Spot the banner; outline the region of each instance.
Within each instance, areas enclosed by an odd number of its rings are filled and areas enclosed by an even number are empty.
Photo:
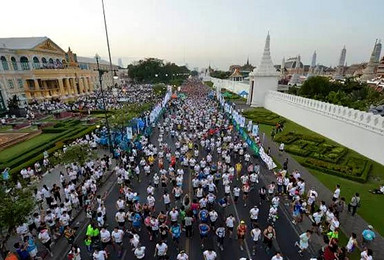
[[[240,115],[240,125],[241,127],[245,127],[245,117]]]
[[[259,150],[260,157],[263,161],[264,162],[265,162],[269,170],[271,170],[277,167],[273,160],[270,156],[266,154],[262,146],[261,146]]]
[[[249,122],[248,120],[247,131],[250,132],[252,131],[252,120],[250,120]]]
[[[254,136],[254,137],[258,135],[259,127],[256,123],[254,126],[253,124],[252,131],[252,136]]]
[[[126,128],[127,134],[127,138],[128,140],[132,140],[133,136],[133,132],[132,127],[128,127]]]

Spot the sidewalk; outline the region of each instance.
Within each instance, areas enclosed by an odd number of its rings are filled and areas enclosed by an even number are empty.
[[[264,148],[271,147],[271,154],[274,159],[282,165],[287,157],[289,161],[288,168],[289,172],[293,169],[298,169],[306,183],[306,188],[315,187],[320,199],[325,201],[328,206],[331,203],[333,192],[331,191],[307,170],[291,157],[288,153],[284,152],[283,155],[279,155],[278,144],[271,140],[268,133],[265,133]],[[357,234],[359,243],[361,243],[361,232],[367,228],[369,224],[357,214],[353,217],[349,215],[346,207],[340,215],[340,227],[343,232],[348,238],[352,232]],[[379,233],[375,231],[376,237],[374,241],[368,246],[373,250],[374,254],[373,255],[374,259],[384,259],[384,250],[380,247],[384,246],[384,238]],[[300,234],[310,227],[310,223],[307,217],[304,222],[296,226]],[[246,109],[250,107],[243,104],[236,104],[236,107],[240,109]],[[317,237],[317,235],[313,235],[311,243],[319,244]],[[275,176],[270,176],[264,176],[270,179]]]
[[[65,166],[60,164],[52,168],[49,173],[44,173],[43,178],[36,183],[32,184],[39,190],[42,190],[43,185],[47,185],[48,188],[52,188],[53,184],[57,184],[61,188],[60,177],[60,172],[66,172]],[[83,217],[81,213],[84,211],[81,208],[79,211],[73,210],[73,221],[71,221],[71,226],[78,226],[85,218],[85,213]],[[13,244],[20,241],[20,237],[16,234],[12,234],[7,242],[7,247],[10,251],[14,251]],[[55,249],[59,243],[59,249],[63,243],[61,241],[66,241],[63,236],[54,241],[54,252],[54,253],[58,252]],[[97,153],[98,158],[100,158],[106,154],[109,154],[108,150],[102,148],[98,148]],[[38,248],[39,252],[45,252],[46,250],[44,246],[40,242],[37,238],[36,240],[36,244]],[[62,187],[60,190],[62,200],[64,197],[64,189]],[[44,201],[43,206],[46,209],[46,205]],[[109,176],[109,172],[103,177]],[[103,187],[98,187],[98,192],[101,188]],[[115,162],[115,160],[112,161]],[[33,210],[32,215],[34,211]]]

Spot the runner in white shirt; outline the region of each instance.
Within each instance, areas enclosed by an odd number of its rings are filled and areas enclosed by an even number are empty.
[[[250,233],[253,241],[254,242],[252,248],[252,254],[254,255],[256,254],[257,244],[261,237],[261,231],[258,225],[257,224],[253,224],[253,228]]]
[[[257,206],[256,205],[252,208],[251,208],[249,212],[251,221],[253,222],[251,223],[256,223],[258,219],[259,210]]]
[[[165,242],[161,241],[160,242],[156,244],[154,257],[159,256],[159,257],[166,256],[168,248],[168,246]]]
[[[179,254],[177,256],[176,260],[188,260],[189,258],[189,257],[182,249]]]
[[[217,255],[215,251],[211,250],[207,249],[209,250],[207,250],[203,252],[204,260],[213,260],[217,259]]]

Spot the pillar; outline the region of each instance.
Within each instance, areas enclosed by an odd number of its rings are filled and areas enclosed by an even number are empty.
[[[79,79],[79,87],[80,93],[78,93],[82,95],[84,92],[84,78],[82,77],[80,78]]]
[[[65,78],[64,80],[65,84],[65,91],[66,95],[71,95],[71,88],[69,80],[69,78]]]
[[[89,90],[91,92],[95,91],[94,90],[94,83],[89,79],[91,78],[88,78]]]
[[[34,88],[35,97],[37,98],[41,97],[41,91],[38,80],[36,79],[34,79],[34,86],[35,90]]]
[[[88,93],[90,92],[88,81],[89,78],[87,77],[84,78],[85,92]]]
[[[58,79],[59,89],[59,94],[60,96],[64,96],[66,95],[64,87],[64,83],[62,78],[60,78]]]
[[[79,94],[78,91],[77,87],[76,80],[75,78],[71,78],[72,84],[73,89],[72,87],[73,95],[75,95]]]
[[[42,80],[41,83],[42,81],[42,85],[43,89],[42,94],[44,97],[48,97],[49,95],[49,91],[48,87],[47,82]]]

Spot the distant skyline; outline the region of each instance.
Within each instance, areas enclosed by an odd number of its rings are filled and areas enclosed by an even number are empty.
[[[209,63],[214,68],[225,70],[232,64],[244,65],[248,57],[253,65],[258,65],[261,57],[267,32],[271,34],[271,53],[274,64],[281,64],[282,58],[296,57],[299,53],[303,64],[310,64],[313,52],[317,51],[317,63],[329,66],[336,66],[343,46],[347,49],[346,62],[350,64],[368,62],[375,40],[384,38],[384,16],[382,12],[384,8],[384,0],[369,0],[365,2],[354,0],[325,0],[321,1],[283,0],[241,0],[237,1],[223,0],[139,0],[104,0],[105,4],[113,62],[117,64],[120,57],[125,66],[134,61],[148,57],[155,57],[181,65],[188,64],[190,69],[208,67]],[[47,36],[65,50],[69,47],[80,56],[92,57],[97,53],[106,60],[108,56],[102,15],[101,0],[68,0],[64,1],[38,0],[3,1],[2,6],[0,37],[18,37]]]

